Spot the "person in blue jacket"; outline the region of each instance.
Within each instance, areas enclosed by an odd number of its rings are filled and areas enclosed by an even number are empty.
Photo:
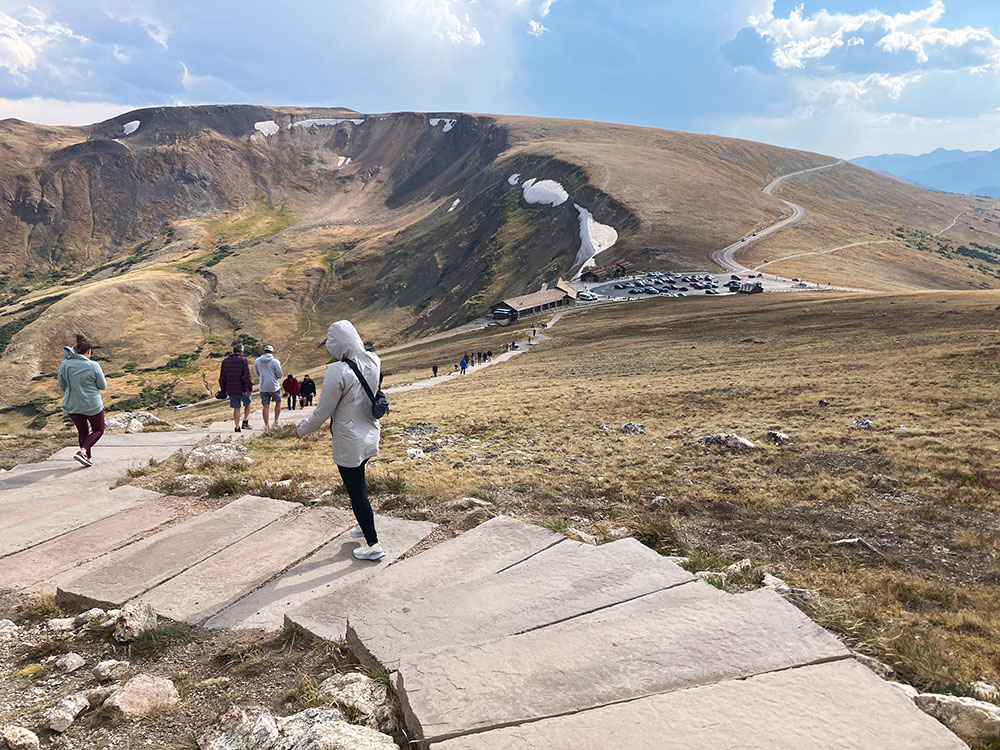
[[[91,360],[93,349],[91,342],[81,335],[77,335],[75,347],[64,347],[64,360],[61,364],[57,376],[58,385],[64,392],[63,408],[77,428],[80,448],[73,458],[86,467],[93,466],[92,449],[103,435],[105,428],[105,413],[100,391],[107,387],[104,374],[99,364]]]

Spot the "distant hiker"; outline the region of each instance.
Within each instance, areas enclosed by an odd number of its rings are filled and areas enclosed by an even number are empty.
[[[493,353],[492,355],[492,350],[489,350],[486,355],[487,359],[487,361],[492,361]]]
[[[532,329],[532,337],[535,337],[537,334],[537,330],[534,326]]]
[[[287,397],[287,405],[289,410],[295,410],[300,388],[300,384],[293,374],[289,374],[281,384]]]
[[[463,358],[460,363],[459,368],[460,366],[460,374],[465,375],[467,369],[468,363],[467,359]]]
[[[436,378],[437,376],[438,378],[438,366],[433,364],[432,369],[432,376]]]
[[[90,359],[92,355],[92,345],[83,335],[77,335],[75,347],[63,346],[64,357],[57,374],[58,385],[64,392],[63,408],[77,428],[79,450],[73,457],[86,468],[92,466],[92,448],[101,438],[105,429],[105,413],[100,391],[106,388],[106,380],[100,365]]]
[[[379,542],[372,509],[369,501],[364,470],[368,461],[378,455],[380,432],[379,421],[373,416],[373,403],[361,381],[362,376],[373,395],[380,385],[380,360],[374,353],[366,351],[361,337],[350,322],[344,320],[330,324],[325,347],[336,361],[327,368],[319,401],[312,415],[297,427],[294,435],[300,438],[322,427],[331,417],[332,455],[348,493],[358,525],[351,533],[354,538],[364,537],[364,544],[353,551],[355,558],[367,560],[378,560],[385,554]],[[357,369],[357,373],[351,368],[352,363]]]
[[[481,352],[477,352],[476,356],[478,365],[483,363],[483,353]]]
[[[231,354],[223,360],[220,368],[219,383],[220,389],[224,395],[229,397],[230,407],[234,409],[233,416],[235,427],[235,432],[240,432],[244,429],[250,429],[249,418],[251,406],[252,383],[248,362],[243,353],[245,349],[241,343],[235,343]],[[240,411],[242,405],[244,413],[242,423],[240,421]]]
[[[314,380],[307,374],[305,374],[300,384],[299,398],[301,407],[311,406],[316,392],[316,385]]]
[[[264,354],[256,359],[254,366],[258,379],[260,396],[262,404],[262,413],[265,429],[270,428],[269,415],[269,404],[274,403],[274,426],[278,424],[282,402],[280,380],[283,375],[280,363],[273,355],[273,346],[267,344],[264,348]]]

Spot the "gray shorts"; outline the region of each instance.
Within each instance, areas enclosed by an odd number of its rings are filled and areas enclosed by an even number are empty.
[[[276,403],[280,405],[282,401],[280,392],[270,392],[260,391],[260,395],[262,404],[265,408],[272,402]]]

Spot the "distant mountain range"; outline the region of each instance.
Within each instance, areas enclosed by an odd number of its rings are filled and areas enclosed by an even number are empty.
[[[868,169],[889,174],[898,178],[939,191],[994,197],[1000,197],[1000,149],[993,151],[971,151],[938,149],[932,152],[918,156],[895,154],[861,157],[851,162]]]

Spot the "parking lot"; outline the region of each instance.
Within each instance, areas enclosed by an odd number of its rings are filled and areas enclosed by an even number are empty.
[[[700,295],[717,296],[733,293],[726,285],[731,281],[730,274],[711,274],[706,272],[686,274],[670,272],[651,272],[648,274],[586,284],[588,291],[600,298],[639,298],[657,296],[683,297]],[[740,279],[744,282],[751,279]]]

